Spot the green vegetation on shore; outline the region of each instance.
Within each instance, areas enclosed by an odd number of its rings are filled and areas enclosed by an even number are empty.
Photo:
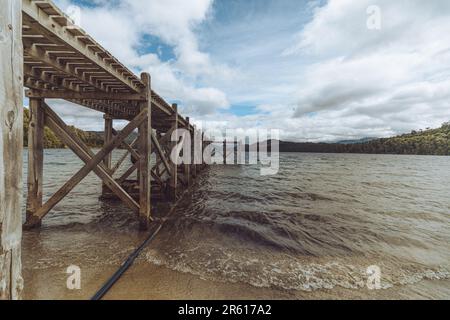
[[[409,134],[406,134],[395,137],[370,141],[365,143],[348,145],[344,145],[342,152],[357,153],[368,153],[372,154],[376,153],[387,154],[425,155],[450,155],[450,122],[446,122],[439,129],[428,129],[424,131],[414,131]]]
[[[94,148],[98,148],[103,146],[103,137],[102,133],[92,132],[86,132],[71,126],[70,129],[75,132],[78,137],[90,147]],[[44,148],[49,149],[61,149],[66,147],[54,133],[49,128],[45,127],[44,142]],[[28,134],[30,118],[30,114],[28,109],[24,109],[24,146],[28,146]]]
[[[377,139],[360,143],[302,143],[280,142],[280,152],[306,152],[329,153],[355,153],[378,154],[424,155],[437,155],[446,156],[450,155],[450,122],[446,122],[439,129],[430,129],[418,131],[414,131],[409,134],[405,134],[391,138]]]
[[[280,152],[304,152],[327,153],[355,153],[378,154],[430,155],[450,155],[450,122],[446,122],[439,129],[430,129],[417,131],[390,138],[368,140],[362,139],[363,142],[357,143],[351,141],[338,143],[308,143],[280,142]],[[89,132],[83,131],[72,126],[71,129],[76,133],[79,138],[92,148],[98,148],[103,146],[103,133],[99,132]],[[45,127],[44,148],[51,149],[65,148],[65,146],[51,130]],[[29,110],[25,109],[24,116],[24,145],[28,146]]]

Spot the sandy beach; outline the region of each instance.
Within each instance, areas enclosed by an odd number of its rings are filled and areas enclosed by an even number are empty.
[[[373,299],[394,300],[427,299],[447,299],[450,295],[450,280],[441,280],[437,281],[425,280],[416,284],[397,287],[385,290],[351,290],[342,288],[307,292],[283,290],[270,288],[260,288],[241,283],[228,283],[203,280],[195,276],[170,270],[164,267],[139,262],[130,269],[106,296],[104,300],[226,300],[276,300],[287,299],[292,300],[351,299]],[[33,273],[25,272],[25,280],[27,284],[24,294],[24,299],[51,300],[88,300],[116,270],[115,266],[101,269],[92,269],[84,270],[81,290],[67,290],[66,285],[67,275],[60,269],[50,269]]]

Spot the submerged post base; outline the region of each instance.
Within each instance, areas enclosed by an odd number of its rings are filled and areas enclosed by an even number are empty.
[[[37,229],[41,228],[42,224],[42,220],[38,217],[31,214],[27,213],[27,216],[25,224],[23,226],[23,230],[30,230]]]

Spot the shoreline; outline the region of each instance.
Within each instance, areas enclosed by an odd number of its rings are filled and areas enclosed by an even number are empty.
[[[234,283],[203,280],[193,275],[172,270],[165,267],[143,262],[138,262],[130,268],[105,297],[104,300],[240,300],[369,300],[375,299],[379,300],[448,299],[450,295],[450,279],[444,280],[423,280],[417,283],[380,290],[359,290],[336,288],[330,290],[302,291],[285,290],[273,288],[261,288],[242,283]],[[35,271],[33,276],[27,269],[24,273],[26,285],[23,299],[46,300],[89,300],[111,275],[117,270],[118,266],[108,266],[101,268],[83,269],[82,290],[69,291],[65,286],[67,276],[63,270],[57,268]]]

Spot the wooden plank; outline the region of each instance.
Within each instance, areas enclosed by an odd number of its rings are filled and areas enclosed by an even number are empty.
[[[28,141],[28,188],[26,220],[26,224],[31,225],[40,226],[41,220],[34,220],[35,214],[42,205],[43,203],[43,172],[44,150],[44,139],[45,117],[45,112],[43,108],[43,100],[32,98],[30,101],[30,117]]]
[[[52,209],[66,196],[95,168],[104,160],[105,156],[112,152],[116,148],[121,145],[124,140],[139,126],[146,120],[148,111],[145,109],[132,121],[123,129],[119,135],[112,140],[80,170],[58,191],[37,211],[36,216],[41,219],[45,217],[51,209]]]
[[[142,112],[147,112],[147,121],[141,123],[139,130],[139,153],[140,157],[139,166],[139,174],[140,198],[140,224],[142,229],[148,229],[151,214],[151,162],[152,138],[152,122],[151,81],[151,76],[147,73],[143,73],[141,76],[142,81],[145,85],[146,89],[147,101],[140,105]]]
[[[50,1],[39,1],[23,0],[23,4],[24,20],[29,24],[38,32],[50,39],[56,39],[65,44],[74,51],[79,53],[81,57],[93,62],[96,66],[112,75],[116,79],[135,92],[140,92],[140,87],[137,78],[133,78],[131,73],[116,60],[108,54],[109,57],[113,58],[112,63],[108,62],[93,50],[93,46],[87,46],[78,37],[86,34],[81,29],[75,30],[74,25],[69,29],[56,23],[53,19],[57,15],[49,15],[39,8],[39,4],[45,3],[51,6],[60,16],[64,16]],[[106,53],[101,46],[95,43],[95,46]]]
[[[22,28],[22,16],[21,1],[13,0],[0,0],[0,7],[0,129],[0,300],[20,299],[23,286],[23,280],[21,274],[21,261],[22,187],[22,168],[23,130],[23,67]]]
[[[63,91],[57,91],[45,90],[43,91],[26,91],[27,97],[32,98],[61,99],[80,99],[103,100],[131,101],[145,101],[145,97],[141,94],[113,93],[107,93],[99,91],[89,92]],[[50,79],[41,77],[43,80],[50,81]]]

